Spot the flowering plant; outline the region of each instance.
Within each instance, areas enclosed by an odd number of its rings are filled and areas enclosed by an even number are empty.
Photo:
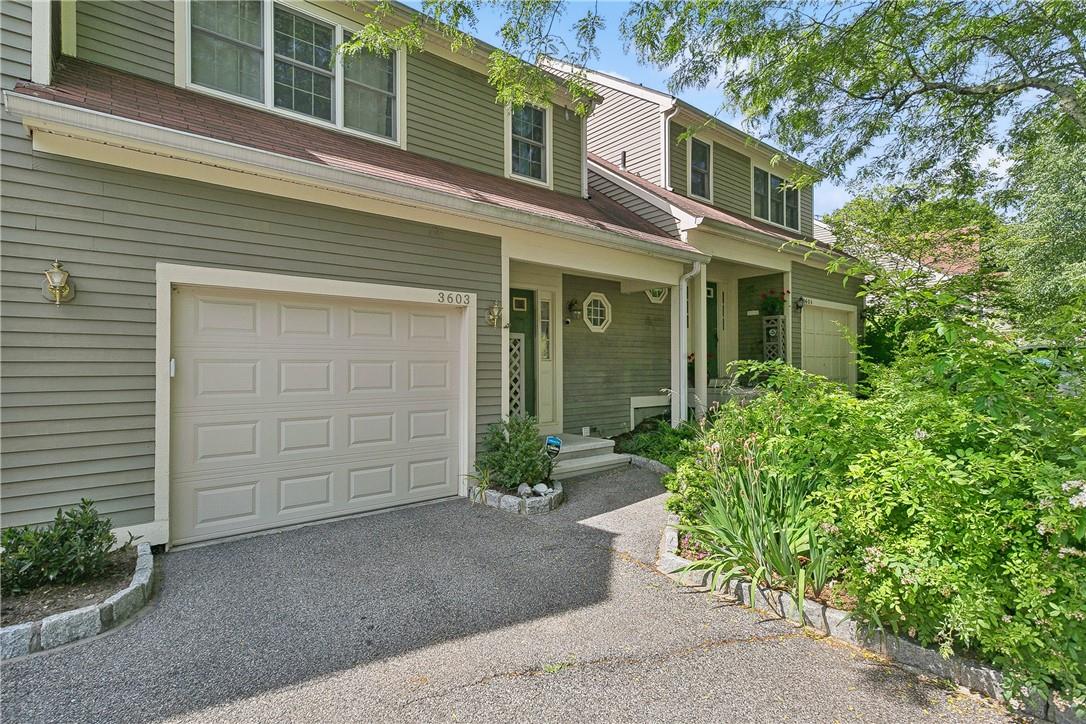
[[[761,293],[760,313],[764,316],[773,316],[783,314],[787,303],[787,298],[791,291],[786,289],[779,292],[771,288],[767,293]]]

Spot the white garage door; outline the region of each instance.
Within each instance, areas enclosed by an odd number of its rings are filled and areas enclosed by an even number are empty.
[[[854,312],[832,308],[809,305],[802,309],[802,348],[803,366],[805,370],[844,384],[851,384],[854,362],[854,354],[847,335],[854,332]]]
[[[459,402],[461,309],[429,305],[181,287],[174,293],[172,339],[176,369],[171,392],[171,541],[184,543],[457,494],[459,469]]]

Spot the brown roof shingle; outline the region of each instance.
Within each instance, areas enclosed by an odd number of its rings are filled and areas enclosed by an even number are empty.
[[[82,59],[63,57],[55,64],[52,83],[46,87],[21,81],[14,92],[290,157],[349,172],[379,178],[618,235],[682,252],[699,253],[683,241],[666,236],[658,228],[602,194],[586,199],[478,171],[269,112],[108,68]]]

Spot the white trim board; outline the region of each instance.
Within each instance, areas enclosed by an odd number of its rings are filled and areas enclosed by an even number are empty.
[[[172,349],[172,291],[175,284],[185,285],[404,302],[461,308],[464,316],[460,343],[461,365],[460,391],[459,494],[466,495],[466,476],[473,468],[476,430],[476,369],[477,297],[474,293],[453,292],[453,303],[442,301],[450,292],[441,290],[295,276],[209,267],[190,266],[159,262],[156,266],[155,376],[156,380],[155,409],[154,522],[139,527],[143,540],[152,544],[170,544],[170,506],[171,374],[170,364]]]
[[[52,51],[52,22],[51,3],[45,0],[33,0],[31,8],[31,82],[42,85],[49,85],[51,81]]]

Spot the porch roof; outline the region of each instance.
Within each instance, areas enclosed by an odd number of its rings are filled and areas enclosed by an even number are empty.
[[[296,159],[339,171],[403,185],[560,224],[610,236],[620,245],[624,239],[632,252],[656,248],[660,254],[685,259],[701,257],[700,251],[683,241],[669,236],[641,217],[601,194],[586,199],[474,170],[259,109],[112,69],[86,60],[62,56],[54,67],[52,84],[46,86],[20,81],[11,93],[225,143]]]

